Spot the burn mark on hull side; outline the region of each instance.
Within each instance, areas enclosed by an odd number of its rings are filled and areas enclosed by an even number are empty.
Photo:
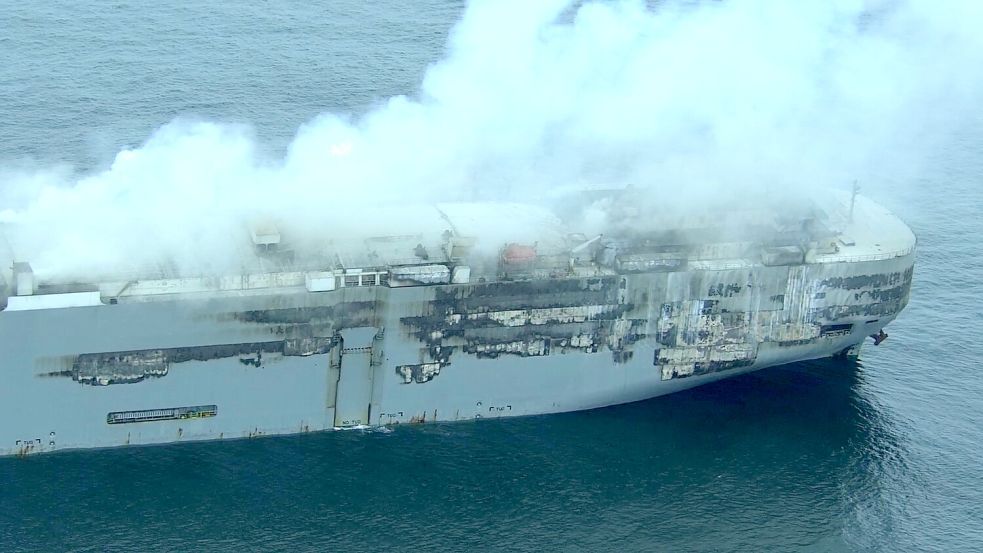
[[[855,301],[894,302],[901,300],[907,293],[908,289],[904,285],[891,288],[867,290],[855,293],[854,297]]]
[[[858,290],[864,288],[876,289],[877,288],[892,287],[900,285],[905,288],[910,287],[914,269],[910,267],[904,271],[889,273],[878,273],[867,275],[828,278],[820,281],[819,286],[822,288],[838,288],[846,290]]]
[[[169,362],[164,350],[139,351],[80,355],[74,363],[71,371],[73,379],[81,383],[95,385],[107,385],[121,383],[133,383],[142,381],[148,378],[157,378],[165,376],[168,372]]]
[[[396,367],[396,374],[400,375],[404,380],[404,384],[429,382],[439,374],[441,369],[445,364],[436,362],[434,363],[426,363],[410,365],[401,365]]]
[[[258,367],[262,365],[264,354],[276,353],[286,356],[305,356],[328,353],[338,342],[335,337],[311,337],[268,342],[261,342],[129,351],[80,354],[73,359],[71,370],[50,372],[41,374],[46,377],[67,377],[83,384],[98,386],[136,383],[152,378],[160,378],[167,375],[171,365],[194,361],[205,361],[238,357],[241,364]]]
[[[726,298],[743,293],[736,284],[710,283],[707,296],[714,299],[692,299],[663,305],[662,315],[658,323],[658,348],[655,354],[655,365],[661,368],[663,379],[681,378],[746,367],[754,364],[758,343],[770,343],[786,348],[811,345],[821,340],[848,338],[852,333],[853,323],[858,319],[878,318],[898,313],[908,301],[912,274],[911,268],[902,271],[827,278],[812,281],[790,274],[787,293],[770,295],[769,302],[780,307],[774,310],[730,311],[721,307]]]
[[[700,375],[749,366],[753,364],[754,359],[741,359],[737,360],[727,360],[699,362],[694,363],[694,370],[692,375]]]
[[[472,286],[435,290],[435,299],[427,305],[426,314],[400,318],[402,324],[410,328],[410,333],[428,348],[450,344],[461,347],[462,351],[480,358],[495,358],[501,355],[534,356],[548,355],[553,348],[565,352],[572,349],[593,354],[605,345],[616,353],[615,362],[625,362],[632,357],[626,349],[644,336],[647,319],[625,319],[626,314],[633,310],[635,306],[624,302],[625,280],[620,278],[606,277],[543,282],[537,281],[480,284]]]
[[[355,302],[346,302],[331,306],[280,308],[253,310],[232,313],[231,317],[235,320],[247,323],[267,325],[271,334],[276,336],[303,337],[315,335],[331,335],[345,328],[380,326],[377,320],[377,303],[373,301],[359,301]]]
[[[370,321],[375,311],[376,302],[346,302],[331,306],[324,306],[268,309],[243,311],[233,314],[234,318],[244,322],[270,324],[299,324],[321,322],[333,322],[344,328],[353,327],[372,326],[364,323]]]
[[[784,294],[774,295],[771,303],[788,304],[777,310],[735,310],[750,301],[753,287],[730,279],[699,282],[695,276],[683,287],[702,297],[665,302],[650,321],[647,292],[640,295],[645,301],[636,309],[624,277],[486,283],[433,289],[433,298],[418,315],[400,318],[408,333],[422,343],[420,364],[398,366],[396,372],[408,382],[429,382],[445,367],[456,349],[479,358],[496,358],[503,355],[526,357],[572,352],[595,353],[610,349],[614,363],[627,363],[634,358],[633,346],[651,332],[666,357],[662,374],[674,378],[737,368],[753,363],[758,343],[771,342],[786,347],[809,344],[820,338],[822,326],[860,318],[882,317],[898,312],[907,301],[912,275],[911,269],[892,273],[804,280]],[[237,357],[243,365],[262,367],[266,354],[307,355],[328,353],[337,344],[334,335],[342,329],[378,325],[378,301],[357,301],[328,306],[274,308],[243,311],[223,315],[244,323],[267,325],[274,339],[270,341],[195,347],[81,354],[71,360],[71,369],[44,375],[68,377],[88,385],[134,383],[166,376],[172,363]],[[723,351],[718,358],[706,351]]]
[[[654,355],[654,365],[660,368],[662,380],[704,375],[717,372],[736,369],[753,365],[757,356],[756,348],[751,346],[741,348],[723,349],[711,347],[656,349]]]
[[[587,327],[594,326],[598,323],[609,323],[617,319],[632,307],[627,305],[578,305],[569,307],[505,310],[457,311],[453,308],[427,316],[405,317],[400,320],[403,324],[415,329],[415,336],[423,342],[439,340],[446,337],[463,337],[470,331],[498,328],[512,328],[574,326]]]
[[[567,306],[589,303],[611,303],[617,300],[620,283],[620,277],[598,277],[592,278],[539,281],[515,281],[478,284],[464,287],[456,287],[436,290],[435,303],[452,302],[464,302],[461,307],[470,308],[479,308],[484,307],[495,310],[504,309]]]
[[[837,297],[841,298],[836,305],[818,305],[810,309],[808,316],[810,321],[823,324],[844,319],[864,317],[878,317],[899,312],[908,301],[913,273],[913,268],[889,273],[827,278],[817,282],[815,286],[815,297],[820,300],[829,297]],[[850,293],[847,297],[843,298],[844,292]]]
[[[809,320],[814,321],[836,321],[842,319],[864,317],[878,317],[893,314],[899,312],[901,308],[907,301],[907,290],[904,297],[900,299],[888,302],[855,304],[849,305],[838,305],[812,310],[809,314]]]
[[[503,355],[514,355],[522,357],[550,355],[551,340],[545,337],[531,336],[525,339],[499,342],[472,342],[462,348],[465,352],[475,355],[479,358],[488,358],[493,359]]]
[[[730,284],[724,285],[723,283],[719,283],[714,286],[711,286],[708,290],[707,297],[724,297],[728,298],[736,296],[744,291],[745,287],[739,284]]]

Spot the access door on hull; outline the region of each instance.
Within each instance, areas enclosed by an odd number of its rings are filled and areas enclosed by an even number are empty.
[[[372,398],[375,351],[381,340],[380,331],[372,326],[341,330],[340,354],[338,360],[338,380],[335,388],[334,407],[335,405],[334,427],[350,427],[369,424]]]

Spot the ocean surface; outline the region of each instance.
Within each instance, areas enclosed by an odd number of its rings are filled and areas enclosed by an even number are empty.
[[[859,363],[811,362],[775,368],[655,400],[586,412],[529,418],[222,442],[63,453],[22,459],[0,459],[0,551],[371,551],[404,550],[617,551],[983,551],[983,315],[983,216],[983,124],[982,120],[960,127],[917,180],[867,182],[863,191],[899,214],[916,230],[920,243],[911,302],[880,347],[866,346]],[[105,168],[120,148],[140,145],[157,127],[179,116],[248,124],[271,154],[283,150],[300,125],[325,111],[358,114],[398,94],[414,94],[427,65],[437,60],[464,3],[439,0],[311,3],[293,2],[73,2],[3,2],[0,11],[0,165],[25,169],[68,164],[81,172]]]

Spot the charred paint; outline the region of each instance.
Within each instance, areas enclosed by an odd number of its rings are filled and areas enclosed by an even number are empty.
[[[743,292],[745,288],[743,285],[734,283],[725,285],[722,282],[715,285],[711,285],[707,293],[708,297],[715,297],[717,296],[730,298]]]
[[[432,361],[443,362],[435,353],[459,345],[462,352],[482,358],[496,358],[501,355],[535,356],[548,355],[554,347],[566,352],[572,349],[592,353],[606,345],[624,361],[632,357],[623,350],[643,337],[647,319],[625,319],[625,315],[635,307],[621,300],[628,282],[618,278],[586,278],[548,282],[536,281],[486,284],[435,290],[435,299],[427,305],[426,314],[400,318],[401,322],[426,348]],[[592,299],[602,303],[589,303]]]
[[[152,378],[160,378],[167,375],[171,365],[194,361],[205,361],[238,357],[242,365],[260,367],[263,362],[263,355],[275,353],[287,356],[304,356],[327,353],[337,344],[337,337],[312,337],[278,341],[231,344],[117,352],[91,353],[81,354],[74,358],[70,370],[42,373],[43,377],[67,377],[84,384],[99,386],[136,383]]]
[[[418,383],[421,384],[431,381],[439,374],[442,367],[446,365],[441,363],[421,363],[423,364],[405,365],[400,365],[396,367],[395,373],[402,377],[404,384]]]
[[[756,347],[746,347],[734,349],[707,347],[689,347],[687,348],[669,348],[655,349],[653,364],[660,369],[663,380],[696,376],[750,366],[756,361]]]
[[[900,284],[904,287],[910,286],[913,274],[913,268],[909,268],[902,272],[895,272],[891,273],[862,275],[857,276],[828,278],[821,281],[820,286],[824,288],[838,288],[848,290],[859,290],[865,288],[874,288],[893,287]]]
[[[568,307],[582,305],[619,303],[619,279],[614,277],[488,283],[435,290],[435,300],[431,303],[436,313],[451,307],[456,312],[493,311],[515,309]]]
[[[326,326],[339,329],[355,327],[374,326],[376,315],[377,302],[360,301],[358,302],[346,302],[330,306],[299,307],[270,309],[251,310],[231,314],[233,318],[242,322],[272,325],[295,326],[299,325]]]
[[[461,349],[465,352],[475,355],[479,358],[488,358],[493,359],[503,355],[514,355],[524,357],[550,355],[551,341],[550,337],[531,335],[523,339],[498,342],[470,342]]]

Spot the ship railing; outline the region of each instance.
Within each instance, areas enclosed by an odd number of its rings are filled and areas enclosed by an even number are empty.
[[[902,249],[887,252],[859,255],[853,255],[831,254],[819,256],[815,262],[824,263],[847,262],[853,263],[860,262],[880,261],[892,259],[909,255],[914,252],[915,246],[913,245]]]
[[[746,268],[752,265],[747,261],[738,260],[732,261],[724,261],[724,262],[712,260],[693,260],[689,262],[688,268],[690,269],[718,271],[716,270],[730,270]]]

